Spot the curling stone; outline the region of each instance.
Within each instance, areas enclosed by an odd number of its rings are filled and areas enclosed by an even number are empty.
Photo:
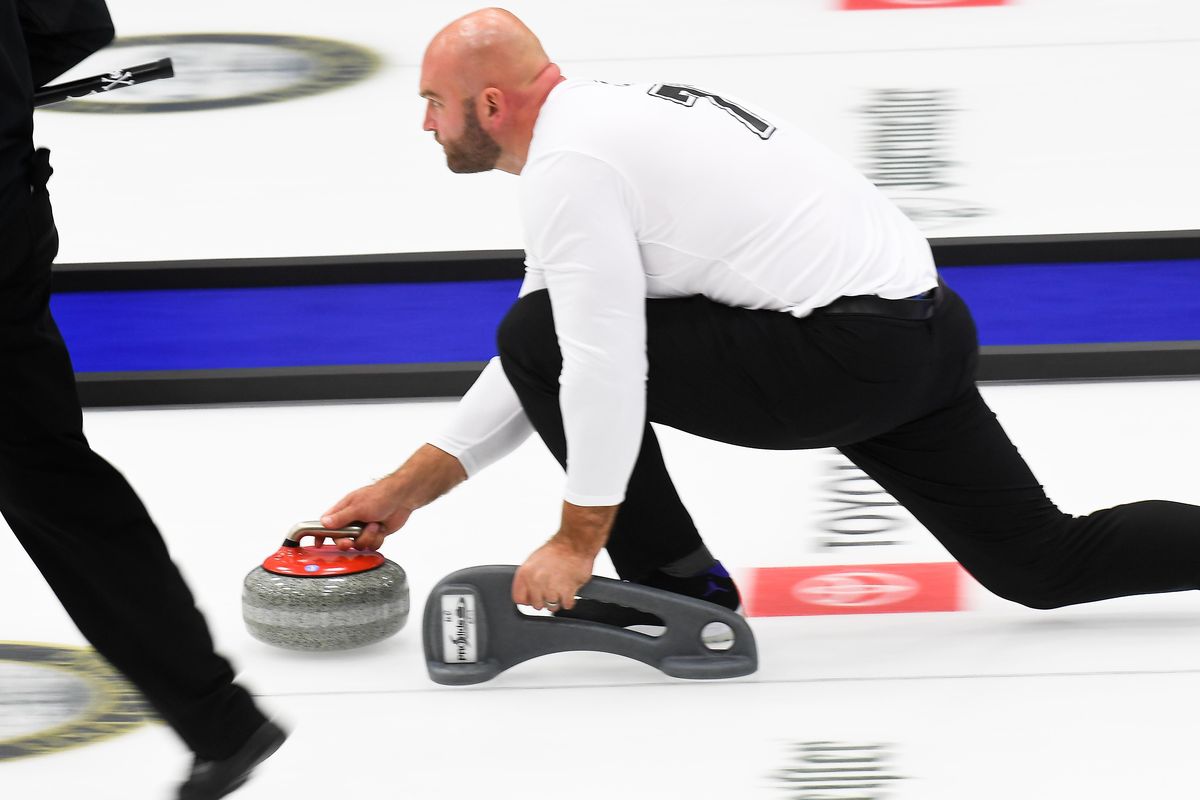
[[[405,572],[400,566],[375,552],[342,551],[333,545],[300,546],[305,536],[355,537],[363,531],[359,525],[335,530],[322,527],[318,521],[295,524],[279,549],[244,578],[242,600],[243,619],[250,634],[264,643],[295,650],[343,650],[371,644],[397,633],[405,624],[409,611],[409,589]]]

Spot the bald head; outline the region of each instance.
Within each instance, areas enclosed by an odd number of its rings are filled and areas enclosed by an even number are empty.
[[[451,23],[435,36],[426,52],[425,65],[451,69],[458,78],[465,97],[472,97],[488,86],[494,86],[506,92],[520,91],[529,86],[551,63],[536,35],[517,17],[504,9],[486,8],[469,14]]]
[[[428,45],[422,64],[420,93],[428,101],[424,129],[433,132],[447,154],[448,165],[454,172],[476,172],[497,169],[518,174],[525,163],[536,119],[548,94],[563,78],[557,66],[550,61],[537,37],[514,14],[500,8],[486,8],[459,18],[440,31]]]

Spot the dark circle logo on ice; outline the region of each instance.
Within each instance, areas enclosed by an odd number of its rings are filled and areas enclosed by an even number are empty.
[[[313,37],[258,34],[215,33],[139,36],[118,39],[103,51],[105,63],[90,59],[81,70],[88,74],[171,58],[175,77],[47,106],[45,110],[90,113],[150,113],[211,110],[263,104],[310,96],[357,83],[376,73],[382,59],[368,48],[340,41]]]
[[[91,649],[45,644],[0,642],[0,761],[49,754],[119,736],[157,719],[138,691]]]

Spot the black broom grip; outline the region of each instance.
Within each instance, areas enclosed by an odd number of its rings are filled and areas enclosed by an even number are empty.
[[[157,61],[117,70],[107,73],[60,84],[46,86],[36,91],[34,97],[35,108],[79,97],[112,91],[116,89],[174,76],[173,64],[170,58],[164,58]]]

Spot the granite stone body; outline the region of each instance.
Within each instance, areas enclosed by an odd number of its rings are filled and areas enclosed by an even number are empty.
[[[377,642],[398,632],[406,622],[410,607],[408,582],[404,570],[394,562],[387,560],[380,566],[365,572],[325,577],[304,577],[275,574],[260,567],[251,570],[244,580],[242,597],[243,619],[250,634],[264,643],[295,650],[340,650],[358,647]]]

